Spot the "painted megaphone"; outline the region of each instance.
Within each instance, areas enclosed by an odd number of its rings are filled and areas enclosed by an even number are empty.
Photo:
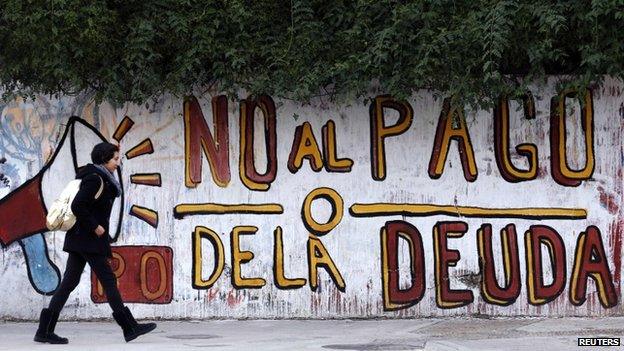
[[[17,241],[22,246],[28,269],[28,273],[31,283],[37,292],[48,295],[55,291],[60,281],[60,273],[55,264],[49,259],[46,241],[42,234],[48,231],[45,218],[47,214],[47,209],[60,194],[66,184],[74,178],[78,168],[91,162],[90,153],[94,145],[107,140],[96,129],[83,119],[76,117],[71,117],[54,153],[48,162],[36,175],[8,194],[0,199],[0,245],[5,247]],[[123,210],[124,195],[122,190],[122,195],[114,204],[110,224],[112,241],[116,241],[121,230]],[[121,169],[117,168],[118,181],[122,182]]]

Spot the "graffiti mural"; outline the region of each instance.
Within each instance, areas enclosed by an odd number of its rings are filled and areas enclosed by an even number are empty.
[[[86,145],[77,145],[77,134],[84,133],[93,133],[92,141],[97,142],[105,139],[95,128],[80,118],[73,117],[68,120],[55,152],[49,158],[46,165],[42,167],[38,173],[18,186],[0,200],[0,245],[7,246],[17,241],[23,249],[28,268],[29,277],[34,288],[39,292],[45,294],[52,294],[60,282],[58,268],[50,261],[46,242],[42,237],[47,230],[45,218],[50,199],[57,198],[62,187],[50,186],[50,184],[63,184],[72,179],[59,180],[60,166],[76,171],[79,166],[78,150],[83,149],[91,150],[92,146]],[[119,214],[113,240],[118,236],[121,228],[121,222]],[[54,274],[46,271],[44,267],[52,267]]]
[[[44,99],[40,105],[26,104],[20,101],[2,106],[2,119],[0,123],[1,132],[0,145],[1,152],[0,173],[1,187],[6,189],[7,193],[15,190],[32,171],[42,166],[53,141],[53,131],[60,122],[60,116],[56,116],[50,103]],[[60,281],[60,274],[56,265],[50,261],[45,240],[42,233],[33,234],[18,241],[25,261],[29,279],[34,289],[39,293],[48,294],[54,290]],[[29,167],[25,171],[19,169],[18,164],[27,163]]]
[[[124,155],[123,171],[117,174],[124,187],[124,197],[116,202],[113,268],[124,300],[149,306],[151,313],[173,318],[290,318],[406,317],[478,314],[507,316],[622,315],[621,290],[623,129],[624,109],[619,83],[611,82],[582,96],[574,91],[556,91],[554,84],[530,91],[518,99],[502,97],[491,111],[475,111],[452,106],[450,98],[439,98],[424,92],[404,101],[382,94],[365,103],[333,105],[322,102],[303,105],[266,96],[248,97],[236,102],[218,94],[177,99],[167,97],[144,106],[113,107],[63,99],[47,104],[72,107],[42,115],[37,122],[17,122],[14,110],[28,110],[27,103],[17,100],[3,109],[0,173],[0,239],[4,256],[19,246],[25,263],[4,262],[0,277],[14,277],[22,265],[29,273],[30,287],[20,287],[32,300],[55,290],[65,256],[60,247],[63,233],[47,233],[41,221],[47,204],[73,175],[77,166],[86,163],[91,143],[105,139],[119,141]],[[75,293],[77,315],[102,313],[87,302],[105,303],[106,299],[95,276]],[[0,294],[0,304],[6,316],[33,316],[40,306],[24,312],[10,306],[12,296]]]
[[[163,304],[170,303],[173,297],[172,276],[172,251],[170,247],[148,246],[131,246],[114,246],[111,266],[119,284],[123,301],[130,303],[144,303]],[[102,286],[98,281],[94,273],[92,271],[91,281],[92,300],[97,303],[103,303],[108,301]]]

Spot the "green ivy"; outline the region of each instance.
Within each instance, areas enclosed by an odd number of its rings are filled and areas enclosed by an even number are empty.
[[[204,0],[5,0],[0,3],[0,83],[6,98],[39,94],[64,95],[89,92],[99,101],[142,103],[167,93],[180,96],[212,88],[229,93],[262,94],[305,102],[319,95],[337,101],[366,98],[384,92],[402,99],[422,89],[453,97],[455,103],[489,106],[501,95],[518,96],[524,93],[529,85],[541,84],[554,75],[561,88],[570,87],[582,90],[600,84],[607,75],[622,80],[624,75],[624,4],[621,0],[567,1],[442,1],[358,0],[352,1],[288,0],[256,1],[228,0],[224,1]]]

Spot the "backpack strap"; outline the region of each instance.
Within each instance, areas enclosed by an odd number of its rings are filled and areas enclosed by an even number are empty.
[[[104,182],[100,175],[96,174],[99,179],[100,179],[101,183],[99,188],[94,198],[97,200],[101,195],[104,189]]]

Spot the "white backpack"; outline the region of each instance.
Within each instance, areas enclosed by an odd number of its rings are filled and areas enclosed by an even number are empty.
[[[81,179],[76,179],[69,182],[63,190],[59,197],[55,200],[50,208],[46,217],[46,225],[49,231],[54,231],[58,230],[63,231],[67,231],[73,227],[76,221],[76,218],[71,209],[71,205],[80,187]],[[104,184],[100,176],[98,175],[101,181],[101,184],[95,196],[96,201],[101,195],[104,188]]]

